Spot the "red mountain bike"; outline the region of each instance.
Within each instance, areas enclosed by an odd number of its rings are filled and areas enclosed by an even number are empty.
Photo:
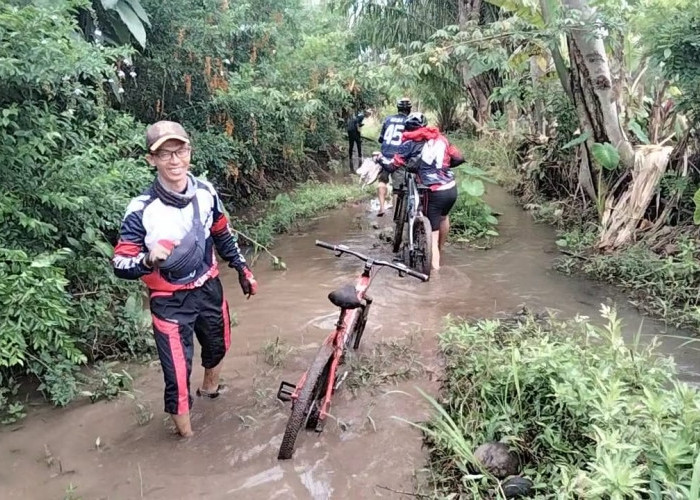
[[[278,459],[288,459],[292,457],[297,437],[302,425],[317,432],[322,432],[332,396],[347,376],[347,371],[340,376],[337,372],[338,366],[343,363],[348,347],[358,348],[365,328],[372,300],[366,293],[377,271],[372,273],[373,268],[389,267],[398,271],[400,276],[409,275],[424,281],[430,279],[427,275],[416,272],[402,264],[373,259],[350,249],[343,245],[333,245],[318,240],[315,245],[334,251],[339,258],[344,253],[352,255],[365,262],[363,271],[355,283],[346,284],[328,295],[329,300],[341,310],[336,328],[325,340],[316,355],[310,367],[303,375],[297,385],[282,381],[277,396],[281,401],[292,401],[292,410],[285,431],[278,455]]]

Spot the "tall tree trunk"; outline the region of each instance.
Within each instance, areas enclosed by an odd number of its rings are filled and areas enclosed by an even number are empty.
[[[568,43],[571,66],[571,89],[582,129],[592,134],[591,141],[603,143],[608,141],[619,150],[622,164],[627,168],[632,168],[634,160],[633,148],[625,136],[620,125],[610,68],[601,33],[595,29],[596,13],[588,5],[588,0],[561,0],[566,9],[581,11],[583,26],[573,28],[568,35]]]
[[[475,115],[476,121],[482,126],[487,123],[491,115],[491,106],[489,100],[491,94],[495,86],[493,76],[488,72],[472,77],[470,68],[467,62],[461,64],[460,71],[462,76],[463,84],[471,100]],[[482,0],[457,0],[458,4],[458,14],[460,29],[465,29],[468,22],[480,21],[480,16],[482,5]]]
[[[546,128],[545,113],[545,104],[543,98],[537,97],[534,103],[534,130],[537,135],[545,135]],[[542,54],[537,54],[530,57],[530,75],[532,84],[534,89],[538,89],[541,85],[540,81],[544,76],[544,71],[540,65],[543,58]]]

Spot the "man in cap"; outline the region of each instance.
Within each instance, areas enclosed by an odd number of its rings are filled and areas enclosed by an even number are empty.
[[[243,293],[249,297],[257,292],[257,284],[233,236],[219,196],[211,183],[195,178],[190,172],[191,148],[189,135],[178,122],[160,121],[148,127],[146,132],[147,162],[157,170],[157,177],[148,189],[129,203],[121,226],[120,239],[115,249],[113,264],[115,274],[122,279],[142,279],[149,289],[154,334],[165,382],[165,412],[171,414],[178,433],[185,438],[192,435],[189,413],[193,402],[190,389],[190,382],[195,334],[201,346],[202,364],[205,370],[202,386],[195,392],[201,397],[216,398],[220,393],[219,377],[223,359],[230,346],[230,327],[229,308],[218,276],[219,272],[214,250],[237,271]]]

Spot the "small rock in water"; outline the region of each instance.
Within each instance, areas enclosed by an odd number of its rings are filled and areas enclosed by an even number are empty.
[[[519,473],[520,461],[516,453],[509,451],[508,446],[499,442],[489,442],[478,447],[474,454],[475,458],[480,462],[483,468],[496,477],[500,479],[515,475]]]
[[[379,229],[380,227],[378,223],[379,222],[374,221],[373,223],[372,221],[372,228],[375,229]]]
[[[378,238],[383,241],[390,242],[393,240],[393,228],[389,227],[385,227],[378,232],[377,235]]]

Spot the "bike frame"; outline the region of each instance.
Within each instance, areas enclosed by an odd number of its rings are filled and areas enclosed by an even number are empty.
[[[371,299],[366,295],[372,281],[379,270],[372,274],[374,260],[368,259],[365,263],[364,267],[355,284],[355,289],[359,300],[364,303],[361,307],[351,310],[341,309],[335,331],[331,332],[324,341],[324,345],[333,345],[334,349],[328,379],[329,383],[325,389],[325,396],[319,414],[320,422],[326,418],[335,382],[335,376],[340,359],[347,345],[351,325],[356,317],[364,312],[365,308],[371,303]],[[305,371],[291,396],[292,402],[296,401],[305,382],[309,370]],[[335,252],[339,257],[343,252]],[[346,249],[346,253],[355,253]]]
[[[405,171],[404,176],[404,182],[401,192],[398,196],[405,197],[404,202],[408,203],[406,213],[406,222],[408,222],[408,244],[410,253],[414,251],[414,245],[413,228],[417,217],[423,213],[424,200],[418,188],[415,175],[409,171]],[[399,202],[397,199],[397,206],[399,206]]]
[[[328,409],[333,392],[336,387],[335,377],[340,360],[348,345],[350,329],[358,315],[365,314],[366,309],[372,304],[372,300],[367,294],[368,289],[379,271],[385,267],[390,267],[398,271],[400,276],[409,275],[426,281],[430,278],[403,265],[374,259],[354,251],[343,245],[336,246],[316,240],[316,245],[334,251],[338,258],[344,253],[352,255],[364,261],[363,270],[355,282],[355,291],[361,304],[359,308],[351,309],[341,308],[335,330],[326,337],[323,345],[333,345],[330,371],[327,378],[328,384],[325,388],[325,393],[322,405],[319,412],[319,421],[323,421],[328,414]],[[300,379],[290,397],[293,404],[298,400],[301,391],[306,381],[308,373],[308,368]],[[376,271],[372,271],[376,267]]]

